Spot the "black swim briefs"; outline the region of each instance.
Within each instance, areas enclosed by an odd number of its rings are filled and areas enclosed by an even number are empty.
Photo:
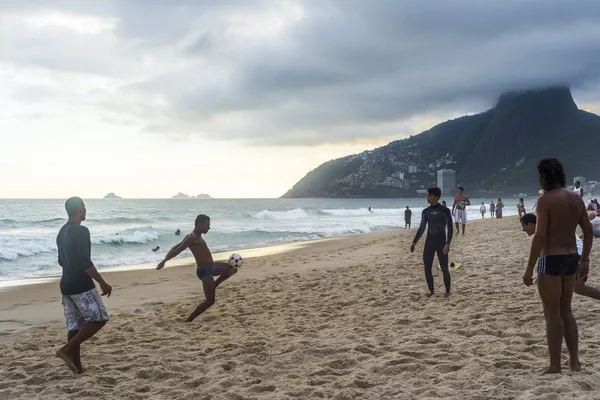
[[[572,254],[568,255],[556,255],[540,256],[538,260],[538,265],[537,272],[541,274],[556,276],[573,275],[576,273],[580,257],[578,254]]]

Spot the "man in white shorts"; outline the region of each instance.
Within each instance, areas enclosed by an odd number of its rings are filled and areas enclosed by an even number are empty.
[[[456,194],[454,198],[452,213],[455,217],[455,222],[457,234],[458,236],[459,228],[459,224],[463,223],[462,224],[462,233],[464,237],[465,231],[465,226],[467,222],[467,213],[466,206],[471,204],[469,198],[464,193],[464,187],[459,186]]]
[[[56,352],[57,357],[61,358],[72,371],[80,374],[85,372],[80,360],[80,345],[99,331],[110,320],[100,295],[111,297],[112,287],[106,283],[95,267],[91,260],[91,249],[90,234],[88,228],[81,226],[81,222],[85,220],[86,210],[84,202],[79,197],[73,197],[66,200],[65,207],[70,220],[61,228],[57,237],[58,261],[63,270],[60,284],[65,320],[68,332],[68,342]],[[102,291],[101,295],[95,287],[93,280],[98,282]]]

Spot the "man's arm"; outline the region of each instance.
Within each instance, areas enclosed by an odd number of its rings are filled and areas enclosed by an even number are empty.
[[[427,224],[427,220],[426,213],[427,209],[423,210],[422,215],[421,222],[414,239],[413,242],[413,246],[416,244],[421,237],[424,232],[425,228]]]
[[[452,214],[454,214],[455,208],[457,203],[457,199],[455,195],[453,204],[452,209]]]
[[[449,212],[446,214],[447,224],[447,229],[448,233],[446,245],[447,243],[448,247],[451,243],[453,236],[453,225],[452,216]]]
[[[95,267],[91,259],[91,243],[89,230],[83,226],[77,238],[76,245],[77,254],[79,258],[79,265],[84,266],[84,271],[101,286],[101,295],[106,295],[110,297],[113,288],[108,284],[106,282]]]
[[[468,196],[466,196],[466,199],[465,204],[467,205],[471,205],[471,204],[470,200]]]
[[[582,229],[584,237],[583,238],[583,248],[581,258],[583,260],[589,260],[589,255],[593,242],[593,228],[592,224],[589,219],[585,206],[582,201],[581,209],[581,213],[579,221],[579,225]]]
[[[549,210],[545,200],[539,197],[537,207],[537,216],[536,231],[533,237],[530,252],[530,254],[527,266],[527,271],[533,271],[536,263],[546,243],[549,217]]]
[[[162,269],[166,263],[168,261],[178,255],[190,246],[194,241],[194,236],[189,235],[184,238],[184,240],[170,250],[165,257],[164,260],[159,263],[157,267],[158,270]]]

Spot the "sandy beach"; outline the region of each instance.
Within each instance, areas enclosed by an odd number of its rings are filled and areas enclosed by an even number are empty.
[[[424,240],[413,255],[408,252],[415,230],[368,234],[314,242],[280,254],[246,256],[241,272],[217,290],[217,304],[189,325],[182,322],[202,299],[201,286],[191,265],[176,266],[159,272],[151,269],[102,273],[114,289],[112,297],[105,300],[112,319],[100,333],[82,346],[82,358],[88,372],[74,376],[54,354],[66,337],[57,281],[0,290],[0,352],[0,399],[289,399],[293,398],[368,399],[453,399],[460,400],[515,399],[598,399],[600,387],[600,302],[574,295],[573,310],[579,326],[580,350],[583,372],[571,374],[563,344],[563,375],[539,376],[548,359],[541,302],[534,287],[526,288],[521,279],[528,255],[530,239],[521,229],[517,216],[468,224],[466,236],[455,237],[450,259],[465,264],[452,274],[453,295],[445,300],[440,270],[434,269],[436,296],[427,299],[421,254]],[[589,285],[600,285],[600,251],[593,247]]]

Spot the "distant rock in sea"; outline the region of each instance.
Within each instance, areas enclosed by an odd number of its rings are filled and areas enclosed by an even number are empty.
[[[111,192],[112,193],[108,193],[105,197],[104,195],[104,199],[121,199],[122,197],[116,195],[115,193]]]
[[[197,199],[214,199],[208,194],[203,194],[205,193],[201,194],[200,194],[195,197]]]
[[[172,197],[172,199],[190,199],[191,197],[181,192],[178,193],[178,194]]]

